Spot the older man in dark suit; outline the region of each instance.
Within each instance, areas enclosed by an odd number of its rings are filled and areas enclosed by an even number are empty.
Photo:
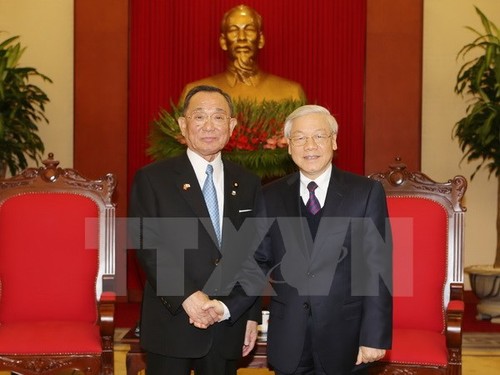
[[[253,252],[241,245],[228,249],[227,257],[223,254],[229,232],[234,233],[243,226],[246,218],[262,214],[263,204],[259,178],[240,167],[221,158],[221,151],[228,141],[237,122],[232,113],[233,109],[230,97],[220,89],[209,86],[197,86],[189,91],[184,101],[183,115],[177,120],[188,147],[187,152],[181,156],[150,164],[137,172],[131,192],[130,216],[141,219],[141,231],[131,224],[139,261],[147,276],[143,300],[141,323],[141,345],[147,354],[147,374],[188,375],[193,368],[198,375],[236,375],[237,359],[253,350],[257,334],[257,325],[261,312],[255,296],[248,295],[237,278],[240,265],[247,255],[253,260]],[[227,272],[219,272],[225,263]],[[248,252],[235,258],[235,253]],[[234,260],[229,265],[226,258]]]
[[[269,274],[276,295],[271,298],[268,337],[268,359],[278,375],[298,374],[303,375],[345,375],[355,371],[364,371],[367,364],[380,359],[391,345],[392,328],[391,265],[391,239],[385,195],[382,187],[378,182],[340,170],[331,164],[337,146],[337,122],[327,109],[316,105],[306,105],[295,110],[286,120],[284,132],[289,141],[289,152],[300,171],[273,182],[264,187],[267,215],[277,219],[271,228],[265,242],[256,255],[256,259]]]

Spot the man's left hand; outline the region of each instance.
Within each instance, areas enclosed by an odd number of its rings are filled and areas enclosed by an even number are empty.
[[[371,347],[360,346],[359,349],[357,358],[356,365],[358,365],[362,363],[368,363],[376,361],[380,359],[385,355],[386,351],[385,349],[369,348]]]
[[[244,341],[242,352],[242,356],[244,357],[248,355],[253,349],[255,345],[257,337],[258,331],[257,327],[258,323],[255,321],[248,320],[247,323]]]

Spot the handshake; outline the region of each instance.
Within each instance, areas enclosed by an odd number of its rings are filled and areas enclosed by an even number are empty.
[[[182,306],[189,317],[189,322],[199,329],[207,329],[209,326],[222,320],[224,316],[224,305],[219,301],[215,299],[211,299],[204,293],[198,290],[183,301]]]

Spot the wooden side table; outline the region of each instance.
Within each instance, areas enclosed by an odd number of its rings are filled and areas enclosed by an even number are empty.
[[[142,350],[140,346],[139,339],[135,334],[135,328],[131,328],[121,340],[122,343],[130,345],[130,349],[126,355],[126,363],[127,375],[137,375],[141,371],[145,370],[146,364],[146,355]]]
[[[135,328],[131,328],[121,340],[121,343],[130,345],[130,349],[126,355],[126,363],[127,375],[136,375],[141,371],[145,370],[146,366],[146,355],[142,350],[139,343],[139,338],[135,334]],[[242,368],[268,368],[267,359],[267,342],[258,340],[256,346],[251,354],[241,360],[239,367]]]
[[[247,356],[241,359],[239,364],[239,368],[268,368],[267,357],[267,342],[265,341],[257,340],[256,344],[253,351]]]

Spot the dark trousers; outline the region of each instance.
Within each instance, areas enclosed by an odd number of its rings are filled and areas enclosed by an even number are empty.
[[[206,356],[199,358],[182,358],[168,357],[163,355],[147,352],[146,357],[146,375],[189,375],[191,370],[194,370],[195,375],[236,375],[237,367],[237,360],[228,360],[220,356],[217,352],[210,350]]]
[[[317,353],[313,348],[312,339],[312,318],[313,317],[309,316],[308,321],[304,343],[303,351],[297,368],[293,373],[287,374],[283,373],[275,369],[275,375],[328,375],[324,371]]]
[[[283,373],[275,369],[275,375],[328,375],[323,368],[318,353],[314,349],[312,339],[312,318],[309,316],[303,350],[297,369],[291,373]],[[367,375],[368,373],[367,365],[363,364],[354,368],[353,371],[342,375]]]

